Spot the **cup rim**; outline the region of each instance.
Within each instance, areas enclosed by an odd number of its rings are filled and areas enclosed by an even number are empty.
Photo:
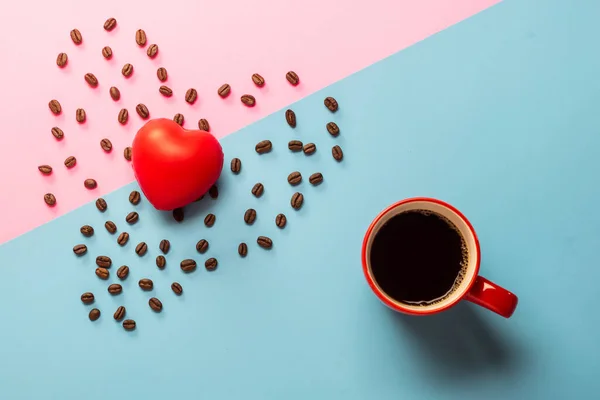
[[[425,197],[415,197],[401,200],[396,202],[382,210],[373,220],[370,224],[364,236],[361,255],[363,273],[371,289],[382,302],[387,306],[397,311],[414,315],[430,315],[439,313],[452,307],[464,298],[469,292],[474,284],[479,273],[481,259],[481,255],[479,241],[475,231],[471,223],[460,211],[450,204],[438,199]],[[469,230],[475,243],[476,257],[476,263],[472,273],[469,277],[470,281],[462,294],[452,301],[436,309],[432,309],[417,310],[410,308],[403,307],[401,303],[392,301],[386,294],[382,292],[369,273],[367,253],[369,239],[373,235],[375,227],[381,219],[397,207],[414,202],[428,202],[436,204],[446,208],[455,213],[465,224]]]

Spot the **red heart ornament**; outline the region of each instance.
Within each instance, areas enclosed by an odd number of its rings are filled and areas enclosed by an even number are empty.
[[[207,192],[219,177],[222,170],[224,157],[221,145],[214,136],[207,132],[198,130],[186,130],[170,119],[156,119],[148,121],[137,133],[132,143],[132,160],[135,176],[142,191],[152,205],[159,210],[170,210],[187,205]]]

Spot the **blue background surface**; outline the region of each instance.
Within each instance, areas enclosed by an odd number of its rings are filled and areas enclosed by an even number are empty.
[[[597,27],[600,5],[597,1],[553,1],[507,1],[295,104],[299,127],[294,131],[286,125],[283,110],[223,140],[227,164],[232,157],[241,157],[244,171],[237,177],[226,170],[221,179],[219,200],[206,199],[189,207],[182,225],[152,209],[145,200],[135,208],[126,201],[133,184],[108,195],[109,211],[101,215],[92,203],[0,247],[0,399],[12,399],[202,398],[221,399],[589,399],[600,391],[600,360],[598,296],[600,232],[598,205],[600,70]],[[482,274],[518,294],[521,305],[509,321],[468,303],[429,319],[397,315],[380,304],[363,280],[359,248],[368,223],[386,204],[417,195],[437,197],[453,204],[466,214],[477,230],[482,246]],[[103,254],[113,257],[112,275],[122,263],[132,267],[121,296],[109,297],[105,283],[94,276],[94,257]],[[293,191],[285,178],[294,169],[304,173],[305,206],[298,213],[289,207]],[[102,226],[107,218],[132,234],[129,244],[121,249]],[[79,297],[85,290],[95,292],[102,317],[92,324]],[[138,323],[136,332],[126,333],[111,315],[121,303]],[[290,154],[285,144],[293,138],[317,143],[316,155]],[[173,242],[166,269],[160,272],[153,263],[163,237]],[[197,272],[184,276],[177,264],[188,256],[200,262]],[[271,138],[275,151],[260,157],[253,151],[256,141]],[[341,108],[333,117],[321,103],[327,94],[337,98]],[[141,292],[136,283],[142,277],[153,278],[156,287],[151,294]],[[155,315],[146,304],[152,294],[163,300],[164,312]],[[271,252],[256,247],[257,235],[269,235],[275,242]],[[259,212],[255,226],[243,224],[243,212],[251,206]],[[141,214],[139,224],[125,228],[124,216],[134,208]],[[326,179],[320,187],[310,187],[305,178],[320,170]],[[339,165],[331,158],[330,147],[340,143],[346,155]],[[201,237],[210,240],[209,253],[199,256],[193,246]],[[333,118],[343,133],[331,139],[323,126]],[[256,200],[249,191],[258,180],[266,184],[265,196]],[[84,222],[97,228],[95,236],[84,240],[78,230]],[[211,274],[202,267],[205,258],[218,257],[219,269]],[[149,244],[149,253],[141,259],[134,254],[135,244],[143,240]],[[281,211],[290,219],[285,230],[276,229],[273,219]],[[73,255],[72,246],[86,242],[90,250],[82,259]],[[206,229],[201,221],[208,211],[218,215],[214,228]],[[249,257],[240,260],[236,250],[240,240],[249,243]],[[178,299],[169,288],[175,279],[184,286],[184,295]]]

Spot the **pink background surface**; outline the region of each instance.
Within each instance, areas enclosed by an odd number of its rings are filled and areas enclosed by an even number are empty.
[[[251,2],[199,1],[170,0],[166,9],[154,2],[106,0],[102,5],[70,0],[36,1],[32,2],[13,2],[0,25],[0,52],[2,58],[0,117],[4,129],[0,137],[0,244],[133,180],[132,170],[121,154],[143,122],[135,112],[135,104],[142,102],[148,106],[152,117],[171,117],[179,112],[185,115],[187,128],[196,128],[198,118],[208,118],[213,135],[222,137],[350,74],[499,2],[495,0],[370,0],[367,7],[350,7],[347,1],[339,0],[294,2],[278,0],[256,0]],[[135,32],[139,27],[147,31],[148,44],[157,43],[160,49],[158,57],[151,61],[135,42]],[[159,94],[156,70],[160,65],[168,69],[169,78],[166,84],[174,90],[174,96],[168,100]],[[199,101],[192,107],[182,99],[190,86],[199,90]],[[64,113],[57,118],[49,112],[47,104],[54,97],[62,103]],[[288,70],[296,70],[302,82],[298,87],[291,87],[284,78]],[[216,95],[217,87],[226,82],[232,86],[232,95],[224,101]],[[245,92],[257,97],[257,107],[245,108],[238,99]],[[130,123],[124,127],[117,123],[117,113],[124,107],[130,110]],[[82,76],[92,71],[101,82],[96,90],[89,88]],[[68,32],[76,27],[81,31],[85,43],[75,47]],[[250,77],[256,71],[268,81],[264,89],[255,88]],[[59,51],[69,55],[68,67],[60,70],[54,62]],[[117,18],[118,26],[112,33],[103,30],[103,22],[110,16]],[[80,107],[87,110],[87,122],[81,126],[75,122],[75,110]],[[55,208],[47,207],[42,199],[45,192],[55,193],[58,202]],[[98,142],[105,136],[112,141],[114,148],[110,155],[102,151]],[[54,126],[60,126],[66,134],[63,142],[56,141],[49,131]],[[78,165],[70,171],[65,168],[62,161],[71,154],[78,158]],[[41,164],[50,164],[55,170],[51,177],[42,176],[36,168]],[[126,80],[119,71],[128,62],[134,65],[134,76]],[[83,187],[83,180],[89,177],[98,180],[98,189],[89,191]],[[114,85],[121,90],[121,100],[113,103],[107,90]],[[107,45],[112,47],[115,56],[109,62],[102,58],[101,49]]]

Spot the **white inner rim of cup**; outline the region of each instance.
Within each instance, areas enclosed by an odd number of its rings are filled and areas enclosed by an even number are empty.
[[[428,311],[432,312],[446,307],[450,304],[456,303],[459,299],[463,297],[467,289],[475,277],[476,267],[478,263],[478,256],[476,242],[471,230],[463,218],[450,209],[441,204],[436,203],[424,200],[403,203],[391,210],[380,219],[374,227],[368,239],[367,245],[366,258],[368,274],[379,291],[392,303],[398,307],[404,309],[418,311]],[[426,210],[431,211],[447,218],[450,222],[454,224],[464,238],[469,253],[467,268],[464,278],[458,288],[453,291],[447,298],[439,302],[429,305],[412,305],[398,301],[388,295],[381,288],[372,273],[370,259],[370,255],[373,241],[382,226],[391,218],[403,212],[412,210]]]

